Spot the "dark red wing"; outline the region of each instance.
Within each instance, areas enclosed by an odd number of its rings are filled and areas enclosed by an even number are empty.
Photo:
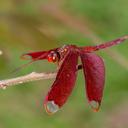
[[[41,51],[28,53],[22,55],[21,57],[22,59],[33,60],[38,60],[47,59],[48,55],[51,51],[53,51],[58,50],[56,49],[58,48],[47,51]]]
[[[86,81],[86,91],[88,100],[90,104],[93,109],[93,110],[98,111],[98,110],[100,106],[101,101],[103,93],[104,86],[105,80],[105,69],[103,59],[98,56],[92,53],[83,53],[85,54],[81,54],[81,58],[83,66],[84,74]]]
[[[117,45],[124,42],[124,41],[128,39],[128,35],[124,36],[114,40],[106,42],[105,43],[94,46],[90,46],[82,47],[82,50],[86,52],[91,52],[103,49],[116,45]]]
[[[55,113],[59,108],[63,106],[66,101],[71,93],[75,84],[76,77],[77,73],[77,66],[76,66],[78,61],[78,57],[77,53],[70,51],[66,56],[58,72],[56,79],[51,88],[44,102],[44,106],[45,106],[47,112],[51,114]]]
[[[42,52],[37,52],[27,53],[22,55],[21,58],[30,60],[34,60],[38,58],[38,60],[42,59],[46,59],[49,53],[50,52],[44,51],[40,51]]]

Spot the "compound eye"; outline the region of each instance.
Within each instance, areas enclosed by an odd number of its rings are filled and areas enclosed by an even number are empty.
[[[47,61],[48,59],[49,62],[53,62],[53,63],[57,61],[58,59],[57,53],[53,51],[48,55]]]

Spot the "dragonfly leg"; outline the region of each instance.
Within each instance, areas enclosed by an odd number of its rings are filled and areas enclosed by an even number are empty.
[[[77,70],[80,70],[84,67],[80,64],[78,65],[77,66]]]

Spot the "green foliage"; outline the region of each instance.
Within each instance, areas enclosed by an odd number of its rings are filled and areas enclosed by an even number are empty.
[[[43,0],[37,0],[39,1],[31,0],[0,0],[0,50],[2,50],[4,54],[0,58],[0,79],[4,79],[14,77],[32,72],[33,71],[54,71],[56,67],[51,64],[49,64],[45,61],[40,61],[29,66],[18,72],[16,75],[10,74],[11,71],[22,64],[27,62],[19,59],[20,55],[24,53],[29,51],[44,50],[49,49],[63,45],[65,42],[70,44],[71,43],[82,46],[88,45],[92,43],[92,40],[87,36],[82,33],[69,27],[65,22],[57,20],[54,16],[50,16],[48,13],[43,10],[44,5],[46,4],[50,6],[51,4],[61,3],[60,9],[67,14],[75,16],[79,21],[79,18],[83,20],[83,22],[88,21],[87,27],[96,35],[102,39],[108,41],[127,34],[128,30],[128,14],[127,10],[128,0],[115,0],[111,1],[101,0],[67,0],[63,1],[55,0],[55,2],[51,3],[51,1]],[[109,56],[102,52],[101,55],[104,59],[106,64],[106,82],[103,101],[101,109],[98,113],[93,113],[89,107],[85,98],[83,73],[80,71],[73,94],[69,99],[66,105],[56,114],[52,116],[48,116],[45,112],[42,103],[45,96],[53,81],[51,80],[40,81],[22,85],[11,87],[5,90],[0,90],[0,128],[42,128],[40,127],[49,128],[70,128],[72,127],[76,128],[81,127],[91,128],[89,127],[102,128],[110,128],[115,125],[110,123],[112,119],[117,117],[112,116],[116,109],[124,103],[128,105],[126,100],[124,100],[128,98],[128,82],[127,75],[128,73],[126,69],[116,62]],[[128,41],[123,44],[110,49],[115,50],[123,55],[128,61]],[[104,126],[105,122],[107,124]]]

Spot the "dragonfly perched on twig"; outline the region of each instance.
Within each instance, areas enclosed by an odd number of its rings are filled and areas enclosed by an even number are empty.
[[[87,98],[89,103],[93,109],[94,111],[98,111],[100,106],[103,95],[103,91],[105,82],[105,66],[103,61],[101,57],[95,54],[94,51],[100,50],[115,45],[119,44],[128,39],[128,35],[120,38],[101,44],[95,46],[91,46],[79,47],[75,45],[65,45],[61,47],[46,51],[41,51],[23,54],[22,57],[24,59],[33,60],[29,63],[31,63],[35,61],[47,59],[50,62],[57,63],[58,67],[58,70],[56,78],[53,84],[44,101],[44,105],[46,110],[49,114],[52,114],[56,112],[64,105],[71,93],[73,89],[74,88],[78,70],[83,69],[85,80],[85,85]],[[80,56],[82,64],[78,65],[78,59]]]

